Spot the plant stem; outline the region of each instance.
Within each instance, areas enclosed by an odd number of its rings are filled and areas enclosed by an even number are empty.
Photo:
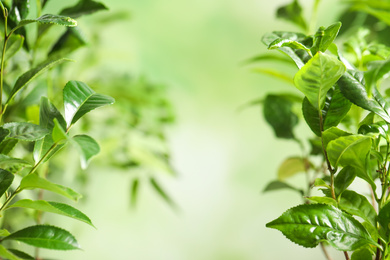
[[[350,260],[349,256],[347,251],[344,251],[344,255],[346,260]]]
[[[333,260],[331,256],[329,254],[324,244],[322,243],[320,243],[321,248],[327,260]]]

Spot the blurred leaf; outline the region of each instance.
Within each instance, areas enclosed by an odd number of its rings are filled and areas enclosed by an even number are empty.
[[[31,174],[26,176],[22,179],[19,189],[20,188],[21,190],[28,189],[28,190],[35,189],[42,189],[50,191],[58,194],[73,200],[76,201],[82,197],[82,195],[78,193],[67,187],[65,187],[61,185],[55,184],[47,180],[40,177],[36,174]]]
[[[304,193],[303,190],[298,189],[284,182],[280,181],[272,181],[267,185],[263,191],[264,192],[273,191],[283,189],[288,189],[293,190],[298,192],[303,196]]]
[[[369,249],[365,248],[364,248],[354,251],[352,255],[351,256],[351,260],[372,260],[372,255]]]
[[[253,71],[257,73],[264,74],[274,77],[278,79],[280,79],[291,84],[294,84],[293,77],[280,71],[266,68],[254,68]]]
[[[77,4],[71,7],[63,9],[60,13],[62,15],[69,16],[73,18],[75,18],[80,17],[80,16],[94,13],[98,11],[104,10],[108,10],[108,8],[103,4],[102,3],[90,0],[80,0]]]
[[[263,111],[264,116],[267,122],[272,126],[276,136],[280,138],[285,138],[290,139],[294,138],[293,129],[298,123],[298,116],[292,111],[293,103],[288,99],[283,96],[273,95],[267,95],[264,102]]]
[[[131,187],[131,205],[134,207],[136,204],[139,194],[139,187],[140,183],[138,179],[134,179],[132,182]]]
[[[87,44],[87,42],[84,36],[81,31],[78,27],[70,27],[72,28],[67,28],[66,32],[62,35],[54,45],[50,51],[48,55],[52,55],[63,56],[68,54]]]
[[[357,174],[356,175],[356,170],[354,167],[350,166],[346,166],[336,175],[334,183],[334,187],[335,189],[336,195],[339,195],[343,193],[349,186],[354,180]]]
[[[177,207],[176,206],[174,202],[171,198],[164,190],[161,186],[156,180],[155,178],[151,177],[149,180],[151,185],[154,189],[160,196],[163,199],[171,206],[173,207]]]
[[[244,64],[249,64],[257,62],[268,61],[277,61],[290,64],[294,64],[292,60],[288,58],[284,55],[266,54],[263,54],[256,56],[244,61]]]
[[[14,260],[22,260],[26,258],[20,258],[11,251],[6,249],[3,245],[0,245],[0,255],[1,259]],[[32,259],[34,260],[34,258]]]
[[[5,58],[5,60],[8,60],[16,54],[22,47],[25,39],[22,35],[16,34],[10,37],[7,44],[7,48]]]
[[[328,91],[337,81],[345,72],[345,68],[344,64],[335,58],[323,53],[319,52],[301,68],[295,76],[294,79],[295,86],[305,95],[313,106],[319,111],[324,107],[325,103],[326,95]]]
[[[72,138],[73,140],[77,146],[80,152],[81,168],[86,169],[91,158],[96,155],[100,152],[100,148],[97,142],[91,137],[87,135],[77,135]]]
[[[9,12],[9,18],[14,21],[17,22],[19,22],[27,17],[30,9],[29,0],[13,0],[11,9]]]
[[[28,161],[17,158],[13,158],[3,154],[0,154],[0,168],[10,171],[11,173],[13,172],[9,169],[16,169],[16,172],[20,170],[25,167],[32,167],[32,164],[29,162]]]
[[[302,8],[301,6],[297,0],[293,0],[293,2],[287,5],[278,8],[277,13],[277,17],[280,18],[284,19],[293,23],[297,25],[303,29],[305,32],[307,29],[307,24],[304,18],[303,19]]]
[[[65,119],[68,128],[80,119],[84,115],[92,110],[105,105],[113,104],[115,100],[111,97],[105,95],[99,94],[92,90],[89,86],[82,82],[76,81],[69,81],[66,85],[63,91],[64,102],[65,112]]]
[[[0,198],[6,192],[11,185],[14,179],[14,175],[11,173],[3,169],[0,169]]]
[[[368,93],[371,93],[373,89],[377,87],[377,83],[378,81],[388,77],[390,73],[390,60],[387,60],[383,61],[374,61],[369,63],[368,67],[368,71],[365,72],[364,76],[366,85],[366,89]]]
[[[328,48],[333,42],[337,36],[341,26],[341,22],[336,22],[338,23],[333,24],[326,28],[325,27],[321,27],[319,28],[314,36],[314,45],[311,49],[312,54],[314,55],[318,52],[325,52]]]
[[[34,260],[36,259],[26,253],[18,250],[12,249],[8,249],[8,251],[9,251],[18,257],[24,260]]]
[[[2,141],[0,144],[0,154],[8,154],[13,150],[15,146],[18,142],[18,140],[16,139],[9,139]]]
[[[81,221],[90,225],[94,227],[94,226],[88,216],[83,213],[77,209],[69,205],[61,203],[56,202],[52,202],[41,200],[33,201],[28,199],[20,200],[6,208],[7,209],[19,207],[20,208],[26,208],[53,213],[65,216]]]
[[[59,64],[65,61],[71,61],[68,59],[63,58],[55,60],[50,60],[41,64],[34,68],[26,72],[18,78],[8,98],[7,104],[23,87],[24,87],[28,84],[34,79],[45,71],[53,67],[54,66]]]
[[[69,250],[80,249],[79,245],[75,238],[67,231],[63,229],[57,227],[46,225],[37,225],[35,226],[31,226],[13,233],[7,237],[4,238],[4,240],[14,240],[18,241],[37,247],[50,249],[57,250]]]
[[[318,178],[316,178],[314,182],[314,186],[317,187],[324,187],[328,189],[332,189],[331,188],[324,179]]]
[[[278,170],[278,179],[282,181],[288,178],[293,176],[298,173],[305,172],[306,166],[311,164],[306,160],[302,158],[298,157],[290,157],[283,161]]]
[[[277,219],[265,225],[270,228],[274,228],[279,230],[290,240],[302,246],[311,248],[317,246],[321,241],[326,241],[336,249],[342,251],[352,251],[368,244],[380,247],[370,236],[364,227],[350,215],[332,206],[321,204],[313,204],[309,205],[305,204],[289,209]],[[316,216],[314,219],[312,216]]]
[[[24,122],[15,122],[11,123],[8,123],[4,124],[3,128],[9,130],[10,134],[6,137],[10,139],[15,139],[25,141],[36,141],[41,139],[49,133],[47,129],[42,127],[38,125],[33,124]]]

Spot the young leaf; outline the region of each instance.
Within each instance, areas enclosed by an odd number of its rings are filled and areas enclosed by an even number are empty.
[[[285,138],[290,139],[294,138],[293,128],[297,125],[298,121],[298,116],[292,111],[293,103],[285,97],[276,95],[267,95],[264,102],[264,106],[263,113],[265,118],[268,123],[272,126],[276,136],[280,138]]]
[[[314,196],[310,197],[307,197],[308,200],[312,202],[323,204],[330,205],[336,207],[337,207],[337,201],[332,198],[327,197],[323,197]]]
[[[89,218],[83,213],[77,209],[69,205],[61,203],[45,201],[42,200],[34,201],[27,199],[22,199],[24,200],[20,200],[6,208],[7,209],[19,207],[20,208],[28,208],[43,211],[57,214],[69,217],[81,221],[90,225],[94,227],[94,226]]]
[[[4,124],[4,126],[2,127],[10,131],[10,134],[6,137],[10,139],[15,139],[23,141],[36,141],[41,139],[45,137],[50,132],[45,128],[41,127],[41,126],[29,123],[23,122],[15,122],[11,123]]]
[[[50,60],[41,64],[34,68],[26,72],[18,78],[8,98],[7,104],[23,87],[24,87],[41,74],[45,71],[65,61],[71,61],[71,60],[63,58],[55,60]]]
[[[305,172],[307,165],[310,165],[310,162],[302,158],[298,157],[290,157],[285,160],[280,166],[278,170],[278,179],[282,181],[296,174],[301,172]]]
[[[6,237],[2,240],[14,240],[18,241],[37,247],[50,249],[57,250],[68,250],[81,249],[78,243],[71,233],[65,230],[54,226],[44,225],[37,225],[35,226],[31,226],[21,230],[17,231]]]
[[[45,14],[40,17],[35,19],[31,19],[21,20],[19,24],[14,28],[11,30],[10,34],[11,34],[20,28],[28,24],[34,23],[36,22],[40,24],[55,24],[70,27],[77,26],[77,21],[72,19],[69,17],[59,15]]]
[[[11,251],[6,249],[3,245],[0,245],[0,255],[1,259],[14,260],[22,260],[25,258],[20,258],[12,252]]]
[[[21,190],[28,189],[42,189],[50,191],[66,197],[75,201],[76,201],[82,197],[82,195],[69,188],[65,187],[61,185],[55,184],[47,180],[40,177],[36,174],[32,174],[25,176],[22,180],[19,187]]]
[[[94,13],[98,11],[104,10],[108,10],[108,8],[104,5],[102,3],[90,0],[80,0],[77,4],[71,7],[63,9],[60,13],[62,15],[69,16],[73,18],[75,18],[80,17],[80,16]]]
[[[321,241],[326,241],[336,249],[342,251],[352,251],[368,244],[380,247],[370,236],[364,227],[350,215],[332,206],[321,204],[314,204],[310,205],[300,205],[290,209],[284,213],[277,219],[267,224],[267,227],[280,230],[285,236],[293,242],[305,247],[316,247]]]
[[[0,169],[0,197],[3,196],[3,195],[11,185],[14,179],[14,175],[11,173],[3,169]]]
[[[99,94],[94,91],[88,86],[85,83],[77,81],[69,81],[66,85],[63,91],[64,102],[65,112],[65,119],[68,128],[80,119],[84,115],[92,110],[102,106],[114,103],[114,99],[111,97],[105,95]]]
[[[100,148],[98,144],[94,139],[87,135],[77,135],[72,138],[72,139],[77,146],[80,152],[80,155],[81,165],[83,169],[86,169],[91,158],[96,155],[100,152]]]
[[[376,219],[377,215],[374,208],[373,207],[366,197],[353,191],[349,190],[345,190],[341,195],[340,201],[339,204],[340,209],[341,209],[349,213],[349,214],[358,216],[367,221],[374,227],[376,226]]]
[[[52,131],[52,139],[53,143],[58,143],[64,140],[67,140],[68,138],[68,136],[63,127],[63,125],[62,127],[56,118],[54,120],[54,127]]]
[[[304,193],[303,190],[298,189],[284,182],[280,181],[272,181],[264,188],[263,192],[273,191],[283,189],[288,189],[299,192],[303,197]]]
[[[336,175],[334,183],[334,186],[336,194],[339,195],[345,191],[354,180],[357,174],[356,173],[356,169],[352,166],[346,166]]]
[[[268,47],[269,50],[278,49],[282,47],[289,47],[293,49],[301,49],[311,54],[310,49],[303,44],[297,41],[292,40],[288,39],[281,39],[279,38],[272,42]]]
[[[295,86],[305,95],[313,106],[319,111],[324,107],[326,95],[328,91],[337,81],[345,72],[345,66],[339,60],[323,53],[319,52],[301,68],[295,76],[294,79]]]
[[[302,14],[302,8],[298,2],[297,0],[293,0],[293,2],[287,5],[278,8],[277,13],[277,17],[280,18],[284,19],[293,23],[297,25],[303,29],[305,32],[307,29],[307,24]]]
[[[318,51],[323,52],[324,53],[333,42],[338,34],[339,31],[341,27],[341,22],[336,22],[338,23],[333,24],[327,28],[324,27],[320,27],[317,31],[315,35],[313,48],[312,46],[311,51],[314,56]]]

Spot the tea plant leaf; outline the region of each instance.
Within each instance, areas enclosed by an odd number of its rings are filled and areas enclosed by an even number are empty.
[[[367,221],[374,227],[376,226],[376,219],[377,215],[375,210],[371,204],[366,197],[353,191],[349,190],[345,190],[341,195],[339,205],[340,209],[341,209],[349,213],[349,214],[357,216]]]
[[[38,18],[34,19],[29,19],[21,20],[18,25],[11,30],[10,33],[11,34],[20,28],[26,25],[37,22],[37,23],[42,24],[55,24],[70,27],[77,26],[77,21],[69,17],[58,15],[49,14],[45,14]]]
[[[170,206],[175,207],[175,203],[174,202],[171,198],[164,190],[161,185],[157,182],[155,178],[151,177],[149,180],[151,185],[154,189],[160,196],[163,199],[167,202]]]
[[[378,216],[378,220],[379,224],[383,227],[386,233],[388,233],[390,230],[390,203],[386,203],[380,210]]]
[[[0,198],[6,192],[11,185],[14,179],[14,175],[11,173],[3,169],[0,169]]]
[[[67,28],[66,32],[63,34],[53,46],[48,55],[51,56],[55,55],[56,56],[63,56],[68,54],[87,44],[87,41],[78,27],[70,27],[72,28]]]
[[[350,215],[332,206],[321,204],[314,204],[310,205],[300,205],[288,210],[275,220],[266,224],[266,227],[277,229],[281,231],[285,236],[293,242],[305,247],[316,247],[321,241],[326,241],[335,248],[342,251],[352,251],[368,244],[380,247],[370,236],[364,227]]]
[[[309,197],[305,198],[312,202],[323,204],[330,205],[336,207],[337,207],[337,201],[332,198],[327,197],[323,197],[313,196],[311,197]]]
[[[305,32],[307,29],[307,24],[303,16],[302,12],[302,8],[297,0],[293,0],[293,2],[287,5],[278,8],[277,13],[277,18],[281,18],[291,22],[297,25],[303,29]]]
[[[91,137],[87,135],[77,135],[72,138],[72,139],[77,146],[80,152],[81,168],[86,169],[91,158],[96,155],[100,152],[100,148],[97,142]]]
[[[37,247],[50,249],[57,250],[69,250],[80,249],[80,247],[74,236],[67,231],[63,229],[54,226],[44,225],[37,225],[35,226],[31,226],[21,230],[17,231],[6,237],[2,240],[14,240],[18,241]]]
[[[61,203],[56,202],[52,202],[40,200],[34,201],[27,199],[22,199],[11,205],[6,208],[7,209],[19,207],[20,208],[26,208],[38,210],[57,214],[65,216],[81,221],[90,225],[94,227],[90,219],[83,213],[77,209],[69,205]]]
[[[113,104],[115,100],[111,97],[105,95],[99,94],[92,90],[89,86],[82,82],[76,81],[69,81],[66,85],[63,91],[65,114],[65,119],[68,128],[84,115],[92,110],[105,105]]]
[[[333,24],[326,28],[324,27],[320,27],[315,34],[314,43],[313,47],[311,49],[312,54],[314,55],[318,52],[325,52],[328,48],[333,42],[337,36],[339,31],[341,27],[341,22],[336,22],[338,23]]]
[[[16,34],[10,37],[8,41],[6,53],[5,58],[5,60],[9,60],[12,57],[22,48],[24,41],[25,38],[22,35]]]
[[[369,249],[365,248],[361,248],[363,249],[356,250],[351,256],[351,260],[372,260],[372,255]]]
[[[293,128],[298,124],[298,116],[292,111],[293,103],[288,99],[282,96],[274,95],[267,95],[264,102],[264,106],[263,113],[266,120],[272,127],[277,137],[282,138],[290,139],[294,138]]]
[[[254,72],[261,74],[265,74],[284,81],[291,84],[294,84],[293,77],[285,73],[281,72],[277,70],[265,68],[254,68],[253,71]]]
[[[62,125],[60,125],[60,124],[56,118],[54,120],[54,127],[52,133],[52,139],[53,143],[59,143],[64,140],[67,140],[68,138],[68,136],[64,129]]]
[[[338,173],[337,174],[335,178],[334,185],[335,191],[337,195],[339,195],[345,191],[350,185],[354,180],[357,175],[356,170],[353,166],[346,166]]]
[[[278,179],[282,181],[288,178],[293,176],[298,173],[303,172],[305,172],[306,166],[309,165],[310,167],[310,162],[302,158],[298,157],[290,157],[285,160],[280,166],[278,170]]]
[[[63,9],[60,13],[61,15],[68,16],[75,18],[80,17],[80,16],[94,13],[98,11],[104,10],[108,10],[108,8],[103,4],[102,3],[90,0],[80,0],[77,4],[71,7]]]
[[[368,65],[368,69],[364,74],[365,81],[366,85],[366,89],[368,93],[372,93],[370,92],[377,86],[377,82],[388,77],[390,73],[390,60],[386,60],[384,61],[374,61],[369,63]]]
[[[55,184],[47,180],[40,177],[36,174],[32,174],[25,176],[22,180],[19,187],[21,190],[28,189],[28,190],[35,189],[42,189],[50,191],[58,194],[73,200],[76,201],[82,197],[82,195],[67,187],[65,187],[61,185]]]
[[[324,107],[325,103],[326,95],[328,91],[337,81],[345,72],[345,68],[344,64],[335,58],[324,53],[318,52],[315,56],[304,65],[297,73],[294,78],[294,82],[296,87],[305,95],[313,106],[319,111]]]
[[[26,253],[18,250],[12,249],[8,249],[8,251],[9,251],[18,257],[24,260],[34,260],[36,259]]]
[[[263,192],[273,191],[278,190],[284,189],[288,189],[299,192],[302,196],[304,195],[304,191],[296,188],[284,182],[280,181],[276,180],[278,181],[272,181],[264,188]]]
[[[34,79],[47,70],[65,61],[71,61],[71,60],[63,58],[55,60],[50,60],[41,64],[34,68],[26,72],[18,78],[9,96],[7,103],[24,87],[28,84]]]
[[[330,142],[327,147],[327,150],[331,164],[336,168],[339,166],[354,166],[364,170],[365,171],[366,162],[366,158],[371,148],[371,138],[366,136],[360,135],[352,135],[348,136],[343,136],[336,139]]]
[[[18,158],[14,158],[3,154],[0,154],[0,168],[5,169],[12,167],[21,167],[19,168],[26,167],[30,167],[33,165],[29,162]]]
[[[269,50],[278,49],[282,47],[289,47],[293,49],[301,49],[306,51],[306,52],[311,54],[310,49],[301,43],[293,40],[287,39],[281,39],[279,38],[272,42],[268,47]]]
[[[370,99],[366,90],[364,80],[362,74],[358,72],[351,74],[351,72],[347,72],[339,79],[338,84],[343,95],[353,103],[358,106],[369,111],[373,112],[383,118],[386,122],[390,123],[390,116],[388,111],[383,107],[381,105],[376,99]]]
[[[131,188],[131,192],[130,197],[131,205],[134,207],[136,205],[139,194],[139,188],[140,184],[139,179],[135,179],[132,181]]]
[[[3,245],[0,245],[0,256],[2,259],[13,260],[22,260],[26,258],[20,258],[12,252],[11,251],[6,249]]]
[[[340,129],[336,127],[331,127],[323,132],[322,136],[324,145],[324,146],[326,149],[329,143],[330,142],[342,136],[347,136],[351,135],[351,134]]]
[[[11,123],[8,123],[4,124],[3,128],[9,130],[10,134],[6,138],[21,140],[22,141],[36,141],[41,139],[45,137],[49,132],[47,129],[35,124],[23,122],[15,122]]]
[[[18,140],[16,139],[6,139],[0,143],[0,154],[5,154],[5,155],[10,153],[18,142]]]

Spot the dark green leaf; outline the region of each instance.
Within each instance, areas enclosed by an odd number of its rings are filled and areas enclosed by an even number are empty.
[[[78,28],[79,27],[71,27],[66,30],[66,31],[58,40],[54,45],[50,51],[48,55],[50,55],[63,56],[68,54],[87,44],[87,42],[84,36]]]
[[[14,28],[12,30],[10,33],[12,33],[18,29],[28,24],[34,23],[36,22],[40,24],[55,24],[70,27],[77,26],[77,21],[74,20],[69,17],[58,15],[46,14],[36,19],[31,19],[21,20],[19,24]]]
[[[87,168],[89,162],[92,157],[96,155],[100,152],[100,148],[98,144],[94,139],[87,135],[77,135],[72,138],[72,140],[76,142],[75,143],[80,151],[80,155],[81,165],[83,169]]]
[[[11,173],[3,169],[0,169],[0,197],[3,196],[3,195],[11,185],[14,179],[14,175]]]
[[[303,190],[298,189],[284,182],[280,181],[272,181],[267,185],[263,191],[264,192],[279,190],[284,189],[288,189],[293,190],[298,192],[303,196],[304,193]]]
[[[18,140],[16,139],[8,139],[1,142],[0,147],[0,154],[5,154],[5,155],[10,153],[18,142]]]
[[[344,64],[335,58],[323,53],[319,52],[301,68],[295,76],[294,79],[295,86],[305,95],[313,106],[319,111],[324,107],[327,93],[329,90],[345,72],[345,68]]]
[[[90,0],[80,0],[77,4],[71,7],[64,9],[59,13],[62,15],[69,16],[73,18],[75,18],[80,17],[80,16],[94,13],[98,11],[104,10],[108,10],[108,8],[104,5],[102,3]]]
[[[17,22],[19,22],[27,17],[30,9],[29,0],[13,0],[12,3],[12,7],[10,11],[9,12],[9,18],[14,21]]]
[[[264,106],[263,113],[265,118],[268,123],[272,126],[276,136],[280,138],[294,138],[293,129],[298,123],[298,116],[292,111],[293,103],[289,100],[282,96],[274,95],[267,95],[264,102]]]
[[[50,60],[41,64],[34,68],[26,72],[18,78],[9,96],[7,103],[24,87],[28,84],[34,79],[45,71],[51,68],[56,65],[61,63],[65,61],[71,61],[68,59],[62,58],[60,59],[54,60]]]
[[[290,209],[284,213],[277,219],[265,225],[270,228],[274,228],[279,230],[289,239],[295,243],[305,247],[316,247],[321,241],[326,241],[335,248],[342,251],[353,251],[365,245],[370,244],[375,246],[379,246],[370,236],[364,227],[350,215],[332,206],[321,204],[314,204],[310,205],[300,205]]]
[[[113,104],[115,100],[111,97],[105,95],[99,94],[92,90],[89,86],[82,82],[76,81],[69,81],[66,85],[63,91],[64,102],[65,112],[65,119],[68,128],[80,119],[84,115],[92,110],[105,105]]]
[[[303,29],[305,32],[307,29],[307,24],[304,18],[303,19],[302,8],[300,5],[297,0],[293,0],[293,2],[287,5],[278,8],[277,13],[277,17],[280,18],[284,19],[293,23],[297,25]]]
[[[314,55],[319,51],[324,53],[333,42],[338,34],[339,31],[342,23],[338,22],[334,24],[333,24],[327,28],[323,27],[320,27],[317,31],[314,37],[314,45],[311,49],[312,54]]]
[[[1,259],[14,260],[22,260],[25,258],[21,258],[19,257],[15,254],[9,250],[8,250],[2,245],[0,245],[0,255]]]
[[[24,260],[34,260],[36,259],[26,253],[15,249],[8,249],[8,251],[9,251],[18,257]]]
[[[345,190],[341,195],[340,201],[339,203],[339,207],[350,214],[355,215],[367,221],[374,227],[376,226],[376,219],[377,215],[374,208],[373,207],[366,197],[362,195],[355,192],[356,191]]]
[[[372,255],[369,249],[365,248],[361,248],[363,249],[356,250],[351,256],[351,260],[372,260]]]
[[[337,195],[339,195],[345,191],[354,180],[357,174],[356,175],[356,170],[354,167],[350,166],[346,166],[336,175],[334,185],[335,191]]]
[[[57,250],[69,250],[80,249],[79,245],[75,238],[67,231],[57,227],[46,225],[36,225],[18,231],[4,238],[4,240],[14,240],[18,241],[37,247],[50,249]]]
[[[24,199],[18,201],[10,206],[7,207],[7,209],[12,208],[18,207],[21,208],[28,208],[57,214],[69,217],[86,223],[94,227],[90,219],[85,214],[71,206],[66,204],[54,202],[44,201],[43,200],[33,201],[28,199]]]
[[[39,140],[43,138],[48,134],[50,133],[47,129],[35,124],[23,122],[15,122],[11,123],[4,124],[4,126],[2,127],[10,131],[10,133],[8,137],[7,138],[20,140],[25,141],[35,141]]]
[[[30,174],[23,178],[22,180],[19,188],[22,190],[27,189],[42,189],[50,191],[66,197],[76,201],[82,197],[82,195],[67,187],[65,187],[61,185],[55,184],[47,180],[40,177],[36,174]]]

